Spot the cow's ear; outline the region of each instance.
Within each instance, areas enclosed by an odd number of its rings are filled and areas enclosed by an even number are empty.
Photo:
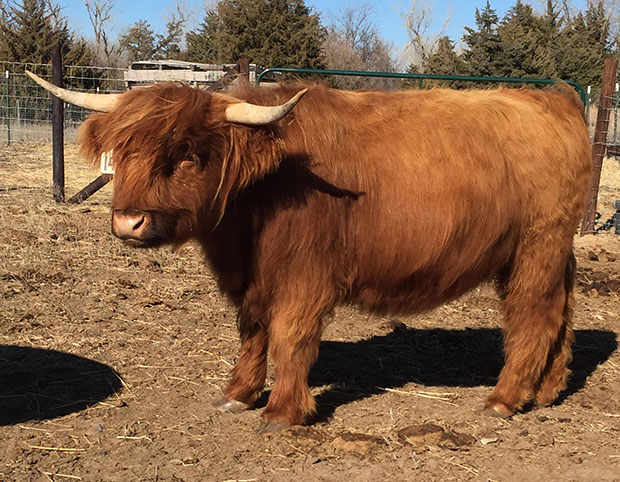
[[[106,114],[91,114],[79,128],[77,141],[80,146],[80,150],[85,159],[86,159],[95,167],[100,166],[101,154],[104,151],[99,133],[103,132],[102,125],[105,121]]]

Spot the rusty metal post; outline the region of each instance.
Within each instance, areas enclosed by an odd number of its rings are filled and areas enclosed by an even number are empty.
[[[73,204],[78,204],[82,202],[88,198],[111,181],[112,176],[107,174],[103,174],[94,180],[79,192],[73,196],[67,202]]]
[[[595,219],[602,166],[603,160],[605,156],[607,136],[609,125],[610,110],[612,106],[618,63],[618,59],[606,59],[605,62],[599,102],[595,134],[594,134],[592,150],[593,167],[593,171],[586,200],[586,211],[582,220],[581,231],[581,235],[592,234],[595,232]]]
[[[52,96],[52,122],[53,154],[53,194],[55,202],[64,202],[65,198],[64,163],[64,102],[55,96]],[[60,45],[56,44],[51,48],[52,64],[52,83],[57,86],[63,87],[62,61]]]

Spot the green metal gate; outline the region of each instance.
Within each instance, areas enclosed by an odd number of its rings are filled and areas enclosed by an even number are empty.
[[[256,85],[260,84],[264,77],[270,73],[281,73],[310,74],[330,76],[346,76],[407,79],[418,79],[420,89],[424,80],[456,81],[473,82],[504,83],[527,84],[553,84],[559,81],[558,79],[522,78],[492,77],[463,76],[447,75],[404,73],[367,71],[335,70],[327,70],[281,67],[275,67],[264,70],[256,79]],[[583,86],[576,82],[572,81],[563,81],[576,89],[579,94],[584,105],[588,105],[588,97]]]

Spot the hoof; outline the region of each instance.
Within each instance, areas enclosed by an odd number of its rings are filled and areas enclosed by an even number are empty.
[[[284,423],[271,421],[262,420],[256,430],[257,433],[262,434],[279,433],[291,427]]]
[[[484,414],[489,416],[504,419],[508,419],[515,413],[505,405],[501,403],[495,402],[486,407],[483,411]]]
[[[251,408],[248,404],[234,400],[230,400],[224,397],[214,402],[213,406],[219,410],[219,411],[231,413],[239,413]]]

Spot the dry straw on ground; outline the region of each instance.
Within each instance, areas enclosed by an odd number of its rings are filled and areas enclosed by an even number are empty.
[[[485,285],[461,299],[428,313],[398,320],[373,317],[350,308],[339,309],[326,330],[319,359],[309,378],[320,410],[312,425],[265,437],[255,433],[260,409],[232,415],[215,411],[209,404],[220,396],[238,351],[235,313],[219,293],[198,249],[191,244],[177,251],[131,250],[109,235],[109,185],[81,206],[54,204],[51,193],[51,146],[44,144],[18,144],[0,149],[0,447],[0,480],[247,481],[330,480],[537,480],[556,481],[617,480],[620,468],[620,356],[617,347],[620,324],[620,293],[612,289],[620,278],[620,240],[610,234],[576,239],[578,271],[574,376],[569,389],[558,405],[519,414],[509,421],[484,417],[478,412],[501,367],[500,308],[493,290]],[[400,431],[429,422],[446,433],[464,434],[471,444],[434,443],[432,437],[416,447],[398,437]],[[620,167],[615,159],[605,161],[599,206],[606,220],[612,200],[620,199]],[[67,145],[67,193],[75,193],[97,175],[78,156],[75,146]]]

